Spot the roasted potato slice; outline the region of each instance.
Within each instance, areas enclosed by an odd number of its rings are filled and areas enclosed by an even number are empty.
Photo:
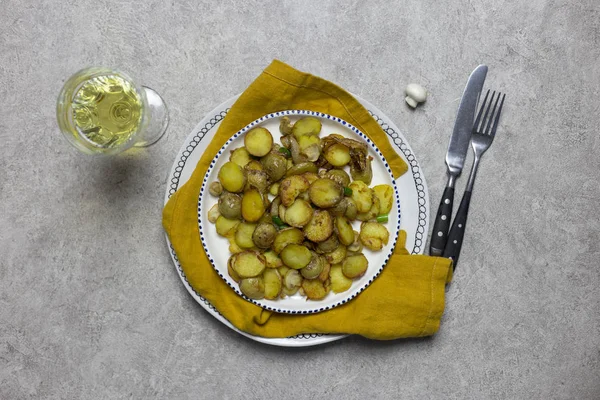
[[[253,159],[243,168],[246,172],[247,171],[251,170],[264,171],[264,168],[260,161]]]
[[[307,201],[300,199],[296,199],[285,211],[285,222],[291,226],[299,228],[303,227],[311,220],[313,213],[313,209]]]
[[[258,248],[263,249],[268,249],[272,244],[277,234],[277,229],[272,223],[268,222],[264,222],[257,225],[253,232],[252,237],[253,242]]]
[[[324,254],[324,256],[329,263],[334,264],[341,263],[344,259],[346,257],[347,251],[346,247],[342,245],[340,245],[333,251],[329,253]]]
[[[325,261],[324,264],[324,266],[322,271],[317,278],[318,279],[323,282],[326,282],[329,278],[330,271],[331,265],[330,263]]]
[[[227,237],[227,238],[229,242],[229,251],[231,254],[235,254],[240,253],[244,251],[245,250],[242,248],[236,243],[235,238],[235,233],[231,234]]]
[[[233,254],[228,260],[227,266],[228,272],[228,273],[233,280],[237,283],[238,283],[242,280],[241,279],[237,273],[233,268],[232,266],[232,262],[236,254]]]
[[[393,188],[389,185],[385,184],[380,184],[382,185],[377,185],[373,187],[373,191],[375,195],[379,200],[380,204],[379,213],[382,214],[388,214],[391,210],[393,205],[394,197],[394,192]]]
[[[306,135],[317,135],[320,133],[322,125],[320,119],[313,117],[304,117],[296,121],[292,129],[292,133],[296,139]]]
[[[242,216],[246,221],[251,222],[255,222],[259,220],[263,215],[265,211],[266,207],[261,194],[257,189],[250,189],[244,193],[242,200],[242,205],[241,210]]]
[[[368,212],[363,213],[359,213],[356,217],[356,219],[362,221],[366,221],[374,219],[380,214],[380,201],[378,197],[373,194],[372,199],[372,205]]]
[[[279,256],[274,252],[274,251],[270,250],[263,253],[264,258],[265,256],[266,266],[268,268],[272,268],[277,269],[283,266],[283,263]]]
[[[282,264],[281,266],[277,268],[278,271],[282,277],[283,278],[285,277],[286,273],[290,270],[291,270],[290,268]]]
[[[280,256],[284,264],[289,267],[295,269],[301,269],[307,266],[311,260],[311,253],[309,249],[302,245],[296,244],[289,244],[281,251]]]
[[[296,228],[288,228],[279,231],[276,236],[272,247],[276,254],[280,254],[285,247],[290,244],[299,244],[303,243],[304,239],[304,235],[302,231]]]
[[[352,191],[352,199],[355,203],[357,207],[358,213],[364,213],[370,210],[373,201],[372,198],[373,197],[372,190],[364,182],[360,181],[354,181],[348,186]]]
[[[346,218],[342,216],[337,216],[335,219],[335,227],[339,240],[343,245],[347,246],[351,245],[354,241],[354,231],[352,226]]]
[[[264,293],[264,298],[271,300],[276,299],[280,295],[283,285],[282,278],[277,269],[266,269],[263,274],[264,284],[265,288]]]
[[[272,152],[261,158],[261,162],[265,170],[268,175],[271,182],[275,182],[279,181],[283,177],[284,177],[287,171],[287,160],[282,154],[272,153]]]
[[[333,207],[341,201],[343,197],[343,187],[337,182],[327,178],[321,178],[314,181],[310,186],[308,193],[312,203],[321,208],[326,208]]]
[[[245,167],[252,159],[245,147],[241,147],[236,149],[231,152],[229,160],[235,163],[241,167]]]
[[[352,243],[346,249],[350,252],[361,252],[363,248],[363,246],[361,242],[359,237],[359,233],[356,231],[354,231],[354,239]]]
[[[319,176],[315,173],[311,172],[307,172],[302,175],[308,180],[309,184],[311,184],[318,179],[319,179]]]
[[[213,196],[218,197],[222,194],[223,190],[222,184],[216,180],[209,185],[209,193]]]
[[[232,193],[237,193],[242,191],[246,183],[246,178],[242,169],[238,164],[229,161],[223,165],[219,171],[218,176],[220,182],[225,190]]]
[[[320,300],[324,298],[327,294],[324,284],[320,280],[316,279],[308,280],[310,279],[304,279],[302,282],[302,288],[307,298],[313,300]]]
[[[345,217],[350,221],[355,220],[358,214],[358,209],[355,201],[351,198],[345,197],[344,200],[346,204],[346,208],[344,214]]]
[[[218,209],[220,214],[229,219],[241,219],[241,213],[242,199],[239,195],[232,193],[227,192],[223,192],[219,198],[218,203]]]
[[[278,208],[278,214],[281,220],[284,221],[285,221],[285,217],[287,208],[281,204],[280,204]]]
[[[241,222],[237,227],[235,234],[235,241],[238,246],[243,249],[248,249],[254,247],[253,234],[255,230],[257,225],[249,223]]]
[[[389,239],[389,233],[386,227],[376,222],[364,222],[361,226],[361,230],[359,236],[360,240],[363,245],[369,249],[374,251],[381,250],[383,246],[387,244]]]
[[[337,182],[343,187],[348,187],[351,181],[349,176],[344,170],[340,169],[332,169],[328,171],[327,170],[324,177],[326,177]]]
[[[351,163],[350,171],[352,178],[356,181],[361,181],[368,185],[371,183],[372,177],[372,171],[371,164],[372,158],[369,156],[365,158],[365,165],[364,169],[359,169],[357,163]]]
[[[255,277],[263,273],[266,267],[266,262],[264,256],[258,253],[251,251],[244,251],[233,256],[232,263],[232,267],[241,279]]]
[[[329,273],[330,279],[331,288],[334,293],[340,293],[350,289],[352,284],[352,280],[344,275],[342,271],[342,264],[335,264],[337,265],[332,265]]]
[[[266,128],[258,127],[247,132],[244,137],[244,144],[248,153],[254,156],[259,157],[263,157],[271,151],[273,143],[273,138],[270,132]]]
[[[303,279],[298,270],[291,269],[286,272],[283,281],[284,285],[283,292],[287,295],[292,295],[296,293],[300,287]]]
[[[255,188],[261,193],[266,193],[269,185],[268,176],[267,172],[263,170],[251,169],[246,169],[247,185],[247,190],[251,188]]]
[[[348,147],[340,143],[336,143],[328,147],[324,152],[324,157],[332,166],[337,167],[342,167],[346,165],[350,162],[350,151]]]
[[[221,216],[221,214],[220,214],[218,204],[214,204],[208,212],[207,215],[208,221],[215,224],[219,216]]]
[[[293,124],[288,116],[285,116],[281,118],[280,122],[279,129],[282,135],[288,135],[292,134],[293,126],[295,124]]]
[[[269,194],[273,195],[274,196],[278,196],[279,192],[279,182],[274,182],[269,188]]]
[[[307,161],[313,162],[317,161],[321,154],[320,139],[316,136],[310,136],[306,135],[302,136],[298,139],[298,143],[300,150],[300,154],[306,157]]]
[[[235,231],[240,222],[239,220],[232,220],[228,219],[221,215],[217,219],[215,225],[217,233],[223,237],[227,237],[231,233]]]
[[[368,259],[362,254],[358,254],[360,255],[355,255],[346,257],[342,265],[342,271],[344,275],[348,278],[353,279],[357,278],[363,275],[367,271],[368,265]]]
[[[332,235],[333,229],[333,220],[331,216],[327,211],[323,210],[316,210],[313,212],[313,216],[311,220],[304,228],[304,234],[306,238],[314,242],[320,242],[324,241]]]
[[[281,183],[279,189],[279,197],[281,198],[281,202],[284,206],[289,207],[294,201],[299,194],[309,189],[310,186],[306,178],[300,175],[294,175],[284,179]]]
[[[306,279],[315,279],[320,276],[325,266],[326,262],[322,257],[315,253],[311,253],[312,255],[310,262],[305,267],[300,270],[302,276]]]
[[[334,251],[339,245],[339,243],[338,236],[332,234],[329,238],[322,242],[318,243],[315,249],[316,252],[320,254],[328,253]]]
[[[242,279],[239,285],[241,292],[247,297],[251,299],[257,300],[265,298],[265,284],[264,279],[261,275],[260,277],[254,277],[250,278]]]
[[[315,164],[311,162],[305,162],[297,164],[293,164],[293,166],[287,170],[286,175],[288,177],[295,175],[302,175],[306,173],[316,173],[318,169],[317,168]]]

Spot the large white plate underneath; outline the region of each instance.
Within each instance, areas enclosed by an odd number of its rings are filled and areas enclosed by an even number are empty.
[[[393,145],[409,166],[409,171],[395,181],[400,195],[400,207],[402,214],[400,228],[407,232],[406,248],[413,254],[423,254],[425,246],[425,234],[428,230],[429,220],[429,196],[424,176],[413,152],[403,135],[393,122],[371,103],[359,97],[355,96],[370,112],[385,132]],[[177,155],[169,175],[165,199],[165,203],[191,176],[200,158],[218,127],[230,108],[239,97],[235,96],[221,104],[203,118],[186,139]],[[286,338],[267,338],[254,336],[238,330],[217,311],[214,306],[195,291],[188,282],[172,246],[167,237],[167,242],[172,258],[182,282],[192,297],[213,316],[232,329],[249,338],[266,344],[290,347],[301,347],[322,344],[341,339],[348,335],[331,335],[315,333],[308,333]]]

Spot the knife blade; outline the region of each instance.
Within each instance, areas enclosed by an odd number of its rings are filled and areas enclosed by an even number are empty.
[[[448,182],[442,196],[434,224],[430,246],[430,255],[441,256],[446,244],[450,224],[453,205],[455,180],[462,172],[471,137],[477,104],[484,84],[488,69],[487,65],[479,65],[471,74],[465,87],[458,109],[453,131],[450,140],[445,160],[447,165]]]

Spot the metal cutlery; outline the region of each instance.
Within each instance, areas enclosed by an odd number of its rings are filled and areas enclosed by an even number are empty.
[[[477,104],[487,73],[488,67],[480,64],[471,74],[464,90],[458,110],[453,132],[450,140],[446,157],[449,178],[441,200],[433,227],[430,249],[430,255],[441,256],[446,245],[453,205],[455,181],[462,171],[472,131]]]
[[[489,104],[487,102],[490,91],[488,90],[481,106],[473,127],[471,142],[474,153],[474,160],[467,185],[458,210],[449,233],[447,243],[442,256],[453,259],[453,268],[455,268],[459,257],[462,244],[467,221],[467,217],[474,183],[481,157],[491,145],[495,136],[505,98],[505,94],[498,92],[492,92]]]

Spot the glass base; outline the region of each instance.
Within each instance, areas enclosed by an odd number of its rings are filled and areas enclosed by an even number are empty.
[[[161,96],[154,90],[146,86],[142,86],[147,99],[147,104],[149,108],[148,113],[150,117],[149,123],[145,128],[143,135],[134,145],[136,147],[147,147],[157,142],[165,133],[169,123],[169,115],[167,106]]]

